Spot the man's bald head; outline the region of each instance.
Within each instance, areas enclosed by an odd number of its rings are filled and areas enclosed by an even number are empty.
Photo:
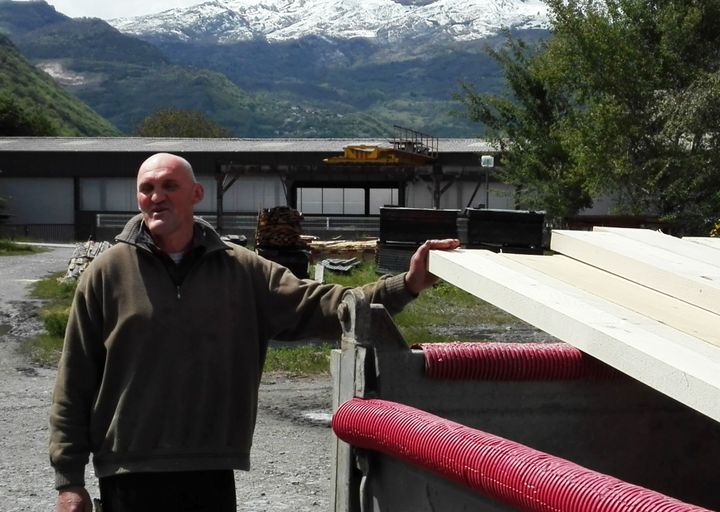
[[[141,165],[138,172],[138,176],[143,172],[147,170],[151,170],[163,168],[176,168],[185,171],[191,179],[193,183],[197,182],[191,165],[185,158],[169,153],[156,153],[145,160]]]
[[[167,253],[172,253],[185,250],[191,241],[193,230],[193,207],[204,198],[203,187],[196,181],[191,165],[184,158],[168,153],[158,153],[150,157],[141,164],[137,178],[137,195],[138,205],[143,215],[144,224],[150,232],[156,244]]]

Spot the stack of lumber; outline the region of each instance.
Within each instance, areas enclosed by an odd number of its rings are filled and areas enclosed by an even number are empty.
[[[296,210],[286,206],[281,206],[270,208],[262,209],[258,216],[256,235],[256,246],[264,248],[281,248],[292,249],[305,248],[306,244],[301,236],[302,232],[301,226],[302,214]]]
[[[362,261],[374,261],[377,247],[377,239],[359,241],[347,240],[331,240],[327,241],[319,240],[311,240],[309,243],[309,248],[311,252],[312,261],[316,262],[328,258],[336,259],[349,258],[357,258]]]
[[[712,239],[682,239],[645,229],[597,227],[590,231],[553,230],[550,247],[556,254],[550,255],[497,254],[482,250],[431,251],[429,262],[430,272],[493,304],[711,418],[720,422],[720,250],[710,245]]]

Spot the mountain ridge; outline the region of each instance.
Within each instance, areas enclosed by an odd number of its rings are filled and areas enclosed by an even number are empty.
[[[313,36],[341,39],[363,38],[392,43],[433,34],[435,40],[472,41],[495,35],[503,28],[514,29],[532,29],[545,28],[547,24],[547,7],[541,0],[437,0],[429,2],[399,2],[391,0],[212,0],[189,7],[173,9],[150,15],[107,20],[117,29],[146,39],[214,42],[222,44],[262,39],[272,42],[295,40]]]

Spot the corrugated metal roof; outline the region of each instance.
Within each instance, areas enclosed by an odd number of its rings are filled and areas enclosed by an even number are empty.
[[[390,139],[350,138],[305,138],[283,139],[279,138],[245,139],[140,138],[134,137],[92,138],[36,137],[0,137],[0,152],[153,152],[164,151],[182,153],[215,152],[341,152],[345,146],[361,144],[392,147]],[[437,140],[439,153],[481,153],[494,151],[488,143],[479,139],[467,138],[442,138]]]

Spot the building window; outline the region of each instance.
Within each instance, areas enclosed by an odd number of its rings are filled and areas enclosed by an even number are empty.
[[[368,213],[372,215],[379,215],[380,207],[388,205],[398,205],[399,189],[395,188],[348,188],[326,187],[298,187],[296,195],[298,208],[303,214],[330,215],[364,215]],[[368,192],[369,202],[366,209],[366,192]]]
[[[369,213],[372,215],[380,215],[380,208],[386,206],[399,206],[399,196],[397,188],[378,188],[376,189],[370,189],[369,198]]]

